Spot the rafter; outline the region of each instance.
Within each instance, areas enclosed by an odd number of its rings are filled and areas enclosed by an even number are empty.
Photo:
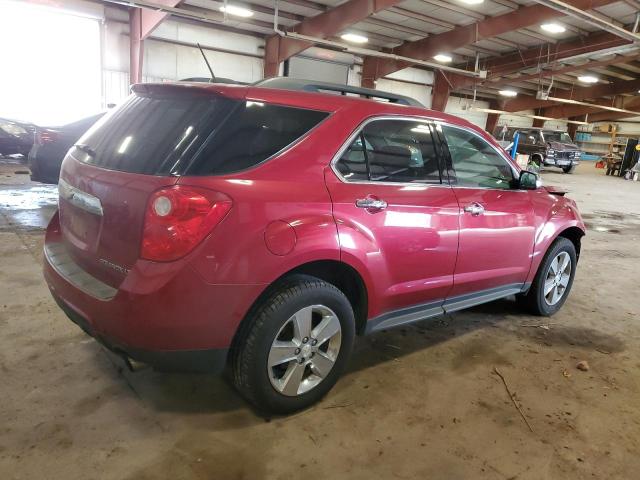
[[[469,25],[463,26],[413,42],[406,42],[398,48],[394,49],[394,53],[403,56],[427,61],[440,52],[450,52],[483,39],[491,38],[515,30],[538,24],[543,21],[563,16],[560,12],[538,4],[533,4],[498,16],[486,18],[479,14],[472,16],[480,21]],[[372,86],[376,79],[412,65],[410,63],[378,58],[367,57],[364,62],[363,69],[363,86]],[[584,9],[588,9],[613,3],[617,0],[566,0],[573,6]],[[469,10],[452,4],[448,4],[439,0],[424,0],[428,3],[463,13]]]
[[[596,107],[581,105],[560,104],[542,109],[541,115],[553,118],[568,118],[601,111],[601,110]],[[598,99],[588,102],[595,106],[597,105],[611,107],[625,108],[623,97],[616,97],[612,99]]]
[[[621,81],[609,84],[603,84],[586,87],[578,87],[571,91],[554,92],[551,96],[564,99],[583,101],[583,100],[600,98],[606,96],[615,95],[638,91],[640,88],[640,79],[626,81]],[[506,101],[504,110],[511,112],[539,108],[561,103],[550,100],[539,100],[531,96],[518,96],[520,97]]]
[[[589,115],[588,120],[590,122],[608,121],[615,120],[619,120],[631,117],[638,116],[631,113],[622,112],[604,111],[605,112],[594,113]],[[640,98],[635,98],[625,104],[624,107],[626,109],[636,110],[640,110]]]
[[[367,18],[377,12],[398,4],[402,0],[349,0],[338,6],[316,16],[307,18],[294,27],[294,32],[308,36],[326,39],[344,30],[350,26]],[[286,38],[277,35],[273,35],[267,39],[265,47],[265,56],[264,77],[277,76],[280,63],[311,46],[308,42]]]
[[[515,77],[505,78],[494,81],[495,78],[500,78],[500,76],[496,75],[487,79],[484,83],[487,86],[497,87],[511,84],[512,80],[536,80],[551,77],[560,74],[583,71],[590,68],[603,67],[618,64],[627,63],[640,57],[640,56],[630,56],[614,55],[607,60],[595,61],[589,61],[584,63],[578,64],[567,65],[560,68],[550,69],[546,69],[539,72],[528,74],[522,74]]]

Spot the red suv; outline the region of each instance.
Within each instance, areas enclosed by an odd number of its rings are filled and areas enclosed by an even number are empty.
[[[356,334],[367,334],[514,295],[537,314],[552,315],[562,306],[571,288],[585,227],[574,203],[559,192],[539,186],[536,174],[520,170],[488,134],[462,119],[416,106],[416,101],[371,90],[272,79],[253,86],[205,84],[135,84],[127,101],[95,124],[66,155],[61,171],[59,209],[46,230],[44,274],[54,298],[71,319],[114,353],[166,370],[220,371],[229,363],[237,390],[262,409],[285,413],[313,404],[333,386],[348,361]],[[344,95],[317,92],[339,89]]]

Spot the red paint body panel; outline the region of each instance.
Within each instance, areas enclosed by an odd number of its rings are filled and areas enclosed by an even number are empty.
[[[548,245],[562,230],[574,226],[585,230],[573,201],[541,189],[533,191],[503,191],[453,188],[447,185],[366,184],[344,183],[330,168],[331,160],[349,136],[369,117],[399,115],[433,119],[469,128],[497,147],[494,139],[467,121],[439,112],[342,96],[226,85],[186,84],[180,88],[207,90],[219,95],[327,111],[332,115],[275,158],[239,173],[214,176],[158,176],[123,173],[81,163],[70,156],[64,160],[61,176],[68,184],[99,199],[105,212],[100,219],[64,200],[48,229],[45,244],[63,243],[78,266],[92,276],[118,291],[112,299],[103,302],[74,287],[45,260],[45,277],[54,294],[87,319],[94,330],[120,344],[154,351],[193,350],[229,347],[241,321],[265,288],[293,269],[310,262],[329,260],[346,263],[359,273],[366,288],[369,319],[399,309],[506,284],[530,282]],[[197,247],[180,260],[163,263],[140,259],[140,244],[147,201],[154,190],[178,183],[222,192],[234,202],[228,214]],[[355,199],[376,195],[389,203],[385,211],[371,212],[355,207]],[[482,218],[470,217],[461,209],[471,201],[481,201],[489,213]],[[118,272],[109,263],[125,268]]]
[[[586,228],[574,201],[569,198],[552,194],[543,188],[529,192],[534,210],[536,228],[531,267],[526,282],[532,282],[545,253],[553,241],[564,231],[571,228],[576,228],[585,233]]]
[[[511,284],[524,284],[531,264],[535,231],[535,219],[529,191],[494,190],[488,189],[460,188],[453,188],[460,205],[460,230],[458,256],[455,273],[455,284],[450,295],[455,296]],[[465,206],[475,202],[482,204],[486,210],[483,215],[473,216],[463,210]]]
[[[451,187],[442,185],[397,185],[366,183],[345,183],[338,179],[334,172],[328,169],[326,175],[327,183],[333,202],[334,216],[337,224],[343,261],[352,265],[366,280],[369,293],[369,317],[374,317],[395,309],[445,299],[452,287],[458,244],[458,204]],[[389,203],[386,209],[372,212],[356,207],[355,200],[373,196]]]

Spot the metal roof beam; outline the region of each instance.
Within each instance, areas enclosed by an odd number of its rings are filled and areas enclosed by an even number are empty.
[[[307,18],[294,27],[294,32],[305,36],[326,39],[367,18],[377,12],[398,4],[402,0],[349,0],[316,16]],[[308,42],[297,39],[282,37],[276,34],[267,39],[265,47],[265,54],[264,77],[277,76],[280,63],[313,45]]]
[[[567,92],[557,92],[551,95],[554,97],[563,99],[581,101],[589,99],[595,99],[610,95],[615,95],[637,91],[640,87],[640,79],[626,81],[621,81],[609,84],[601,84],[588,87],[578,87],[571,91]],[[539,100],[531,96],[519,96],[521,97],[506,101],[504,109],[507,111],[513,112],[544,107],[560,103],[552,100]]]
[[[559,11],[540,5],[534,4],[529,6],[525,6],[505,14],[488,18],[475,14],[474,19],[479,17],[484,19],[469,25],[463,26],[413,42],[406,42],[393,51],[399,55],[422,60],[429,59],[441,52],[450,53],[457,49],[473,43],[515,30],[537,24],[543,21],[563,15]],[[412,63],[394,61],[389,59],[382,59],[366,58],[363,67],[363,84],[371,87],[376,79],[407,67]],[[617,0],[568,0],[572,6],[587,9],[612,3]],[[469,10],[437,0],[422,0],[431,4],[468,14]]]

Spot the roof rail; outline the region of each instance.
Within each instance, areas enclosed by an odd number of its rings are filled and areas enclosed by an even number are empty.
[[[259,87],[312,92],[318,93],[327,92],[338,92],[343,95],[352,94],[358,95],[370,99],[381,99],[393,103],[425,108],[420,102],[410,97],[377,90],[334,83],[299,79],[288,77],[275,77],[256,82],[252,85]]]

